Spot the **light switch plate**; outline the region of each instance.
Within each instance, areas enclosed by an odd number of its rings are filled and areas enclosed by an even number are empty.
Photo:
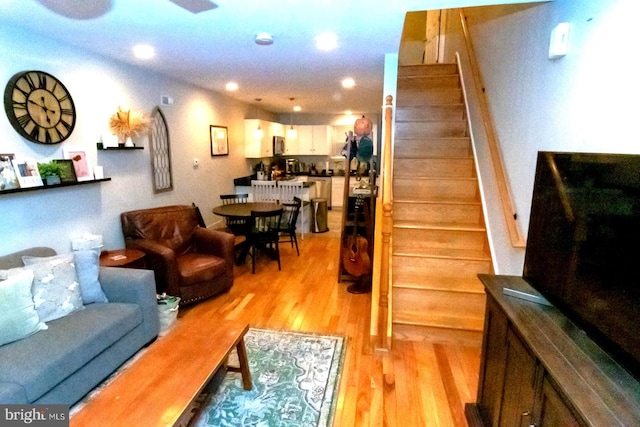
[[[549,59],[556,59],[566,55],[568,51],[569,33],[570,23],[560,23],[552,30],[549,48]]]

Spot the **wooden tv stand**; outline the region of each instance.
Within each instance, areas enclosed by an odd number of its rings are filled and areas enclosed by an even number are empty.
[[[502,294],[505,287],[525,292],[536,293],[520,276],[478,275],[488,293],[477,402],[466,405],[465,412],[470,426],[639,426],[640,422],[640,384],[581,331],[554,307],[542,305]]]

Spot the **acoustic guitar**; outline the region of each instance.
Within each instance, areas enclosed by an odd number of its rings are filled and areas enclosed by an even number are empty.
[[[357,226],[358,210],[358,205],[356,205],[354,216],[353,234],[346,239],[343,249],[343,265],[346,271],[351,275],[355,277],[359,277],[370,272],[371,267],[371,263],[368,252],[368,242],[366,238],[358,234]]]

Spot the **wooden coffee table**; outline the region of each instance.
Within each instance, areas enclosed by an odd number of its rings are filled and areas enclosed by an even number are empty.
[[[213,322],[208,330],[200,326],[194,331],[187,322],[183,322],[179,319],[173,329],[166,335],[150,345],[138,359],[87,403],[85,407],[70,418],[70,426],[172,426],[200,393],[217,371],[224,365],[230,352],[235,348],[238,352],[239,368],[228,367],[228,369],[241,372],[245,390],[251,390],[251,379],[243,337],[249,328],[248,324],[228,320]]]

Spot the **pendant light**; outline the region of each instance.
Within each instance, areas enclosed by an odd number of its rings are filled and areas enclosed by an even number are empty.
[[[293,139],[295,139],[297,136],[297,132],[295,128],[294,130],[293,123],[293,112],[291,112],[290,115],[290,129],[288,129],[287,133],[287,137]],[[290,100],[293,101],[296,99],[292,97]]]

